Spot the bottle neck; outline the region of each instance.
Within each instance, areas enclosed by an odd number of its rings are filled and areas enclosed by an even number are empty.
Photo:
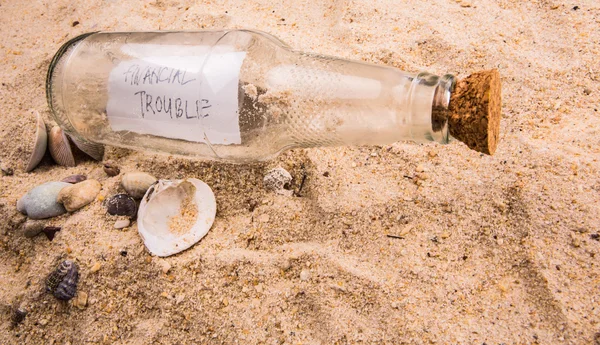
[[[411,127],[410,135],[411,139],[418,142],[435,141],[441,143],[448,143],[450,139],[448,124],[448,112],[451,94],[454,88],[457,79],[453,75],[447,74],[442,77],[425,72],[422,72],[415,76],[411,84],[408,109],[408,122]]]

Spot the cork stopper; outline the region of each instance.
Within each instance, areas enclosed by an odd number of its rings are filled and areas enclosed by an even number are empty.
[[[468,145],[471,149],[491,155],[495,152],[499,138],[501,111],[501,84],[498,70],[494,69],[475,73],[457,82],[450,98],[448,113],[448,126],[450,135]]]

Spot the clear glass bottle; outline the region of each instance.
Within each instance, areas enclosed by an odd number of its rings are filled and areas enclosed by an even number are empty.
[[[259,31],[241,30],[166,32],[88,33],[75,38],[63,45],[52,60],[47,77],[47,98],[56,122],[77,139],[115,146],[237,162],[244,162],[268,159],[288,148],[341,145],[386,144],[401,140],[449,142],[448,122],[444,112],[448,107],[455,78],[449,74],[441,77],[426,73],[409,74],[393,68],[297,51],[270,35]]]

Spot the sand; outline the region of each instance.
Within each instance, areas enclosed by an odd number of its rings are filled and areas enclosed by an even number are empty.
[[[5,1],[0,2],[0,159],[15,175],[0,177],[0,307],[0,344],[13,344],[599,344],[600,252],[600,131],[600,6],[596,0],[574,2],[505,0],[433,1],[211,1]],[[99,162],[79,159],[75,168],[63,168],[46,161],[31,173],[24,173],[26,148],[34,132],[25,118],[37,109],[51,125],[44,92],[46,70],[54,53],[63,42],[83,32],[102,30],[211,29],[215,28],[253,28],[270,32],[296,49],[394,66],[412,72],[452,73],[462,78],[477,70],[498,68],[503,82],[503,113],[498,150],[493,157],[482,155],[457,142],[448,145],[399,143],[381,147],[323,148],[290,151],[269,162],[252,165],[229,165],[108,148],[105,157],[119,165],[122,173],[141,169],[160,178],[196,177],[208,183],[215,192],[219,209],[213,228],[199,244],[175,256],[159,260],[145,250],[134,223],[121,231],[113,228],[116,219],[107,215],[100,199],[71,214],[51,219],[49,225],[62,226],[52,242],[45,237],[24,238],[20,224],[25,218],[16,211],[15,201],[35,185],[81,173],[102,183],[101,199],[121,191],[120,176],[108,177]],[[80,265],[79,291],[88,294],[87,306],[61,302],[43,291],[43,280],[59,261],[68,257]],[[292,173],[295,197],[266,192],[261,181],[267,170],[280,165]],[[28,312],[23,321],[13,326],[10,311],[19,306]]]

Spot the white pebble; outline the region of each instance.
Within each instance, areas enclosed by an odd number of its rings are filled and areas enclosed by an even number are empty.
[[[308,281],[310,278],[310,272],[307,270],[302,270],[300,274],[300,280],[304,281]]]
[[[114,228],[119,229],[125,228],[129,226],[130,224],[130,220],[126,219],[121,219],[123,220],[117,220],[114,225]]]

